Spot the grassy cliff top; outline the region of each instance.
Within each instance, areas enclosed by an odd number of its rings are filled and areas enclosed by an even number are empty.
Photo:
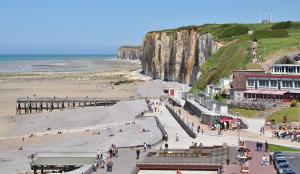
[[[198,32],[203,34],[208,32],[212,34],[215,41],[223,42],[227,43],[208,59],[201,67],[201,75],[198,81],[193,86],[191,90],[192,93],[204,89],[207,84],[217,84],[220,78],[229,77],[232,71],[239,69],[262,69],[261,65],[251,63],[251,42],[254,41],[258,42],[257,56],[263,65],[265,61],[268,61],[282,57],[287,54],[295,52],[300,52],[300,22],[289,22],[283,22],[267,24],[209,24],[203,25],[198,28]],[[248,31],[252,31],[253,35],[248,35]]]
[[[221,43],[226,46],[221,48],[204,63],[201,68],[201,75],[198,81],[192,87],[191,92],[196,92],[204,89],[206,85],[212,83],[217,84],[220,78],[229,77],[232,71],[240,69],[262,69],[267,66],[261,65],[283,56],[295,52],[300,52],[300,22],[285,21],[276,23],[264,24],[255,23],[253,24],[240,24],[236,23],[220,24],[209,24],[185,26],[173,29],[168,29],[148,32],[151,33],[160,33],[164,32],[177,38],[177,32],[184,30],[196,30],[200,35],[202,34],[211,33],[214,40]],[[257,57],[261,63],[257,64],[251,63],[251,44],[252,40],[258,42],[257,53]],[[249,31],[251,31],[251,35],[249,35]]]

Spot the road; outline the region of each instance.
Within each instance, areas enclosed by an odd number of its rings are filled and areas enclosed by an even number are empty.
[[[297,174],[300,173],[300,164],[299,166],[300,162],[300,153],[285,153],[285,155],[290,164],[291,167]]]

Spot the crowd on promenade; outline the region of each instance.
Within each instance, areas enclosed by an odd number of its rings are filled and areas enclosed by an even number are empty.
[[[300,130],[290,130],[281,129],[273,131],[273,137],[280,139],[290,139],[291,141],[295,141],[300,142]]]

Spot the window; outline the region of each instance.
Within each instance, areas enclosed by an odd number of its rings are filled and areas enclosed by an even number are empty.
[[[295,67],[293,66],[289,66],[287,67],[286,68],[287,72],[290,73],[295,73]]]
[[[247,80],[247,85],[250,86],[254,86],[254,80]]]
[[[268,87],[269,85],[269,81],[267,80],[259,80],[259,86],[262,87]]]
[[[292,81],[284,80],[282,82],[282,87],[285,88],[292,88],[293,86],[293,82]]]
[[[277,87],[277,80],[271,80],[270,83],[271,83],[271,87]]]
[[[276,67],[274,67],[274,72],[277,73],[281,73],[282,71],[281,72],[281,67],[274,66]]]
[[[294,81],[294,84],[295,88],[300,88],[300,81]]]

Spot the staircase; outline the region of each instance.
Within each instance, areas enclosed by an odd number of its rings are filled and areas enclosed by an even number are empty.
[[[287,105],[281,104],[280,104],[275,107],[273,107],[264,111],[262,111],[258,117],[259,118],[265,118],[269,115],[282,109],[287,107]]]

